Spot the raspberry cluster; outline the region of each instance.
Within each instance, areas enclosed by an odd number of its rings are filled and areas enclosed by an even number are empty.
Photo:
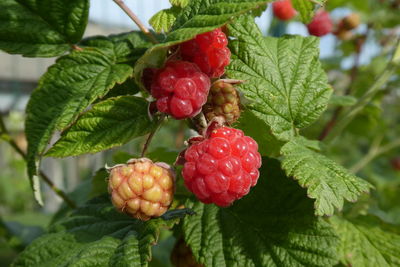
[[[157,99],[156,104],[159,111],[172,115],[174,118],[179,119],[189,118],[198,114],[201,110],[202,106],[206,103],[210,85],[210,79],[203,73],[199,69],[194,63],[182,61],[168,61],[164,68],[157,71],[154,76],[150,88],[152,96]]]
[[[180,53],[183,59],[188,61],[193,62],[198,65],[202,72],[206,73],[210,77],[217,78],[223,75],[225,71],[225,66],[229,65],[231,53],[228,47],[227,49],[228,40],[226,36],[223,31],[219,28],[209,32],[198,35],[193,39],[183,43],[180,46]]]
[[[259,175],[258,169],[261,165],[261,157],[258,151],[258,145],[251,137],[245,136],[241,130],[236,129],[223,126],[212,131],[209,137],[202,141],[192,144],[186,151],[184,156],[186,161],[182,172],[185,184],[188,189],[196,195],[199,200],[206,204],[213,203],[219,206],[224,207],[228,206],[234,201],[242,197],[247,194],[252,186],[256,185]]]
[[[143,220],[147,220],[151,218],[160,216],[166,212],[172,202],[174,190],[174,175],[170,168],[164,163],[153,163],[150,159],[143,158],[136,160],[131,160],[126,164],[117,165],[111,169],[109,180],[109,190],[113,204],[119,211],[124,212],[133,217]]]
[[[205,133],[184,152],[184,165],[182,173],[186,187],[191,191],[204,203],[214,203],[225,208],[248,193],[251,187],[255,185],[259,176],[258,168],[261,164],[261,157],[257,150],[259,146],[252,138],[245,136],[242,131],[224,126],[234,123],[240,115],[240,99],[238,93],[232,84],[240,82],[236,80],[219,80],[214,83],[209,94],[211,83],[210,78],[218,78],[224,74],[225,68],[230,62],[230,52],[227,47],[228,39],[221,29],[217,29],[210,32],[198,35],[194,39],[180,44],[162,69],[144,69],[142,79],[145,86],[156,100],[156,106],[158,111],[169,114],[176,119],[192,118],[202,110],[209,124],[204,130],[204,123],[195,126],[200,128]],[[153,200],[148,198],[147,194],[130,193],[128,181],[133,178],[112,178],[110,184],[114,204],[121,210],[125,210],[137,217],[148,219],[154,215],[158,216],[162,213],[155,208],[150,210],[142,209],[137,205],[133,207],[129,206],[133,199],[144,197],[143,201],[152,201],[159,204],[160,209],[169,205],[170,200],[164,204],[164,198]],[[218,127],[213,127],[213,122],[218,122]],[[119,177],[119,171],[112,175]]]
[[[205,266],[197,262],[196,261],[192,252],[192,251],[189,246],[185,243],[183,239],[179,239],[175,245],[172,251],[171,256],[171,260],[172,264],[176,267],[203,267]]]
[[[289,20],[294,17],[297,13],[295,9],[294,9],[292,5],[291,0],[278,0],[280,1],[275,1],[273,4],[273,12],[276,17],[284,21]]]
[[[333,28],[333,23],[330,17],[329,13],[323,10],[319,10],[315,15],[312,20],[307,26],[309,33],[312,35],[320,37],[328,34],[332,32]]]
[[[211,121],[214,117],[221,116],[225,119],[225,122],[229,125],[235,122],[239,118],[240,114],[240,99],[238,94],[236,90],[232,84],[219,80],[213,84],[210,90],[208,97],[207,103],[203,107],[203,112],[206,117],[207,121]]]

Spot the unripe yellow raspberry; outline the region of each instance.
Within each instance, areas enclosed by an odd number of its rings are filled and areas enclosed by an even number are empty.
[[[175,175],[171,168],[166,163],[154,163],[145,157],[140,159],[131,159],[125,164],[117,165],[111,168],[109,179],[109,191],[111,195],[112,202],[119,211],[124,212],[131,216],[145,221],[153,217],[159,217],[167,211],[173,200]]]
[[[214,83],[210,89],[210,90],[207,102],[203,107],[203,112],[207,120],[207,121],[211,121],[214,117],[220,116],[224,117],[227,124],[229,125],[235,122],[239,118],[240,114],[240,99],[238,93],[232,84],[225,82],[220,80]]]

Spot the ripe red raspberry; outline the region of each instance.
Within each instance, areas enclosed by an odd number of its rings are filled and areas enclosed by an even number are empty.
[[[292,0],[281,0],[273,2],[273,12],[276,17],[284,21],[289,20],[295,16],[297,12],[296,11],[293,7],[291,1]]]
[[[307,26],[309,33],[312,35],[320,37],[325,35],[331,33],[333,28],[333,24],[331,19],[329,13],[323,10],[319,10],[314,16],[312,21]]]
[[[197,196],[198,199],[204,203],[214,203],[219,206],[224,207],[228,206],[234,201],[242,197],[247,194],[252,186],[256,185],[259,175],[258,169],[261,165],[261,157],[258,151],[258,145],[251,137],[245,136],[241,130],[227,127],[221,127],[212,131],[209,137],[202,141],[192,144],[186,151],[184,156],[186,161],[183,168],[182,173],[186,187]]]
[[[172,251],[171,256],[171,260],[172,264],[176,267],[204,267],[204,265],[197,263],[191,249],[187,245],[184,241],[183,239],[179,239],[175,245]]]
[[[211,77],[219,77],[223,75],[225,71],[225,66],[229,65],[231,53],[229,49],[227,48],[228,40],[226,36],[219,27],[213,31],[198,35],[193,39],[189,41],[185,42],[180,45],[180,52],[183,59],[189,61],[196,63],[202,71]]]
[[[160,216],[166,212],[173,200],[175,175],[166,163],[153,163],[150,159],[143,158],[141,159],[130,159],[127,164],[122,164],[112,167],[109,178],[109,190],[113,204],[119,211],[124,212],[133,217],[143,220],[147,220],[151,218]]]
[[[210,90],[208,97],[207,103],[203,107],[203,112],[206,117],[207,121],[210,121],[214,118],[218,116],[222,116],[229,125],[233,123],[239,118],[240,114],[240,99],[238,94],[236,90],[232,84],[219,80],[213,84]]]
[[[167,113],[178,119],[183,119],[192,117],[198,114],[206,101],[210,86],[210,80],[208,76],[201,72],[195,64],[183,61],[171,61],[166,63],[165,68],[158,70],[154,77],[150,88],[152,96],[157,99],[156,105],[158,110],[161,112]]]

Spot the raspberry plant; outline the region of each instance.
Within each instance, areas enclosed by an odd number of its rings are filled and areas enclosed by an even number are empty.
[[[319,37],[332,32],[335,25],[338,38],[353,45],[357,60],[366,36],[338,37],[342,28],[349,32],[358,26],[360,17],[353,15],[336,24],[329,17],[329,11],[341,5],[344,1],[302,0],[274,2],[274,14],[282,20],[300,20],[313,36],[286,35],[278,37],[264,36],[255,22],[255,17],[261,15],[273,1],[247,0],[171,0],[172,7],[155,14],[150,21],[154,31],[147,30],[122,0],[114,0],[138,25],[141,30],[82,39],[88,20],[89,0],[2,0],[0,4],[0,50],[29,57],[59,57],[43,76],[28,103],[25,124],[28,146],[26,155],[10,138],[4,138],[26,159],[29,177],[36,201],[42,205],[41,183],[48,183],[66,204],[55,216],[46,233],[32,242],[14,261],[13,266],[157,266],[159,250],[171,254],[172,264],[180,266],[400,266],[400,223],[382,211],[374,212],[373,204],[382,189],[373,180],[357,175],[373,158],[400,146],[398,139],[390,141],[394,134],[379,137],[365,157],[348,171],[346,155],[334,158],[338,150],[347,151],[350,143],[355,144],[348,134],[363,114],[380,99],[382,86],[390,87],[399,77],[400,48],[392,45],[386,49],[380,76],[367,69],[359,70],[357,61],[352,70],[350,87],[341,95],[332,89],[340,86],[325,73],[333,64],[324,64],[319,57]],[[134,139],[143,141],[140,154],[114,158],[116,166],[97,170],[91,185],[83,184],[85,202],[76,202],[72,195],[59,190],[39,168],[42,157],[66,157],[99,152],[123,146]],[[396,1],[384,4],[390,21],[376,26],[389,28],[398,22]],[[186,139],[186,147],[167,145],[167,138]],[[62,134],[54,144],[48,145],[56,131]],[[1,123],[2,136],[9,136],[5,126]],[[171,126],[177,119],[181,124],[178,130]],[[357,7],[359,1],[349,1],[348,6]],[[158,266],[171,266],[165,258]],[[155,143],[153,136],[162,133]],[[388,144],[380,146],[384,137]],[[166,248],[167,239],[173,245]]]

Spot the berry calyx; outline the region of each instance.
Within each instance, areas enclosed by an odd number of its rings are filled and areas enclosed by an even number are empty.
[[[297,12],[293,7],[291,1],[292,0],[281,0],[273,2],[272,7],[273,5],[273,12],[275,16],[281,20],[285,21],[289,20],[294,17],[297,13]]]
[[[213,84],[210,90],[208,97],[207,103],[203,107],[203,112],[207,120],[207,121],[211,121],[214,117],[220,116],[224,118],[226,123],[229,125],[235,122],[239,118],[240,114],[240,99],[238,93],[232,84],[219,80]]]
[[[217,78],[223,75],[225,71],[225,66],[229,65],[231,53],[229,49],[227,48],[228,40],[224,33],[219,27],[213,31],[197,35],[194,39],[180,44],[180,53],[183,59],[188,61],[193,62],[199,67],[202,72],[213,78]]]
[[[171,260],[172,264],[176,267],[203,267],[205,266],[197,262],[196,261],[191,249],[190,248],[184,241],[183,239],[179,239],[175,245],[172,251],[171,256]]]
[[[117,165],[111,168],[108,187],[113,205],[120,211],[140,220],[147,220],[153,217],[159,217],[167,211],[173,200],[175,175],[166,163],[154,163],[145,157],[140,159],[131,159],[125,164]]]
[[[331,33],[333,28],[333,24],[331,19],[329,13],[323,10],[319,10],[315,15],[312,20],[307,26],[309,33],[312,35],[320,37],[325,35]]]
[[[193,143],[186,151],[184,156],[186,161],[183,168],[182,173],[186,187],[197,196],[200,201],[207,204],[212,203],[222,207],[227,207],[234,201],[241,198],[247,194],[252,186],[256,185],[259,175],[258,169],[261,165],[261,157],[258,151],[258,145],[251,137],[245,136],[241,130],[223,126],[214,130],[202,141]]]
[[[210,86],[210,80],[208,76],[201,72],[195,64],[184,61],[171,61],[166,63],[165,67],[159,70],[154,74],[152,82],[150,86],[150,91],[152,96],[157,99],[156,102],[157,109],[161,112],[172,115],[174,118],[179,119],[191,118],[198,114],[201,110],[202,106],[206,103],[208,93]]]

